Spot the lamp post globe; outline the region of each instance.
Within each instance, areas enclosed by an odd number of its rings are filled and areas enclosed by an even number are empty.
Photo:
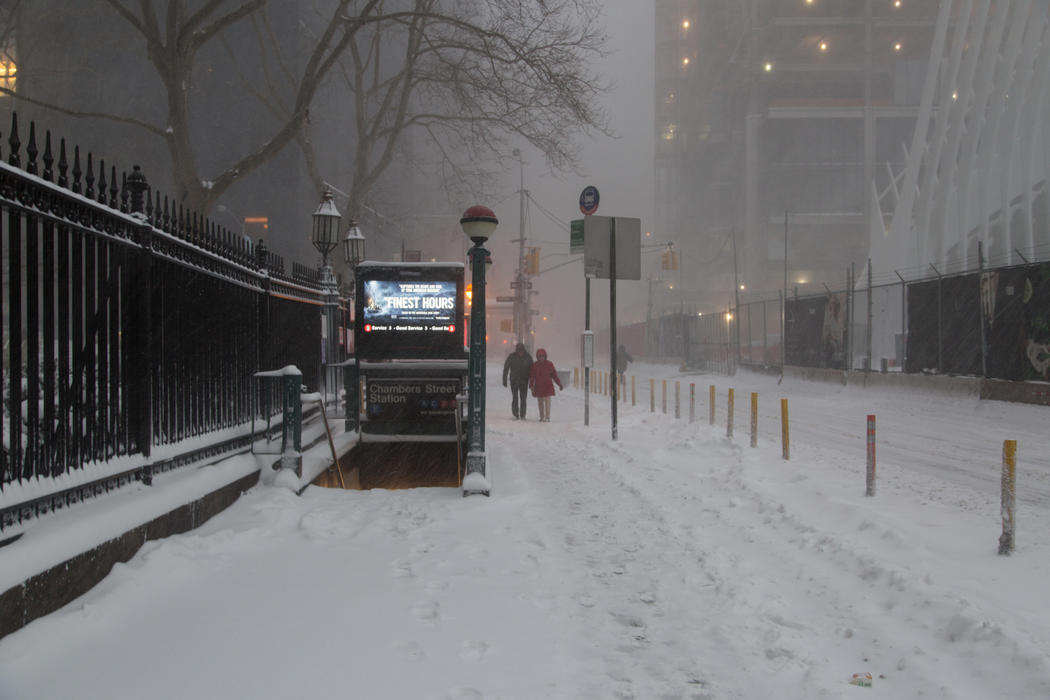
[[[498,225],[498,219],[492,210],[482,205],[474,205],[466,210],[459,221],[465,234],[474,244],[469,253],[471,269],[472,299],[470,317],[470,329],[468,371],[468,392],[469,440],[463,489],[464,496],[472,494],[489,495],[490,487],[486,475],[485,434],[485,395],[486,373],[485,283],[486,261],[491,260],[489,251],[484,248],[484,244],[494,233]]]
[[[327,256],[337,245],[337,233],[342,217],[335,204],[330,190],[326,188],[319,205],[312,216],[312,242],[314,246],[322,256],[323,265],[327,265]]]
[[[461,227],[468,238],[478,246],[483,245],[493,234],[498,225],[498,219],[491,209],[482,205],[474,205],[466,210],[460,220]]]
[[[344,262],[350,269],[351,275],[356,266],[363,261],[365,253],[365,238],[361,232],[357,220],[351,219],[349,227],[343,241],[343,248]]]

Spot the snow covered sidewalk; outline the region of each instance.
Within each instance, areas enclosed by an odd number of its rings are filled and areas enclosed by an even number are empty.
[[[582,426],[582,393],[571,389],[554,397],[551,423],[513,421],[509,414],[509,393],[490,381],[488,443],[493,496],[462,499],[456,489],[354,492],[309,488],[300,496],[262,484],[197,531],[147,544],[137,557],[76,602],[0,641],[0,699],[45,698],[424,698],[428,699],[725,698],[1029,698],[1050,696],[1050,615],[1044,597],[1050,570],[1050,409],[792,381],[751,375],[680,377],[667,368],[634,366],[641,390],[649,376],[697,383],[698,399],[715,383],[720,406],[716,426],[707,425],[706,401],[696,423],[649,411],[647,389],[635,407],[620,405],[619,441],[610,441],[608,398],[591,396],[591,426]],[[997,557],[999,448],[1006,437],[1019,440],[1017,553]],[[879,480],[876,498],[864,497],[864,415],[879,414]],[[792,460],[781,460],[778,415],[781,396],[791,401]],[[746,396],[760,393],[760,446],[748,447]],[[724,399],[727,387],[737,390],[736,437],[726,439]],[[868,672],[874,677],[871,690],[849,684],[851,674]]]

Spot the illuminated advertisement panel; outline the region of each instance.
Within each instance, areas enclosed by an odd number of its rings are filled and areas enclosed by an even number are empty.
[[[460,359],[464,356],[463,337],[463,266],[459,264],[435,265],[403,264],[371,267],[362,266],[357,269],[357,304],[355,325],[356,353],[360,359]]]
[[[363,321],[365,333],[400,332],[455,332],[456,325],[457,287],[456,282],[423,280],[368,280],[364,285]]]

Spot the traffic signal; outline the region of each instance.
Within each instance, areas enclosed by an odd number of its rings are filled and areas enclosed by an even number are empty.
[[[661,253],[662,270],[678,270],[678,252],[669,247]]]
[[[540,247],[530,247],[525,259],[525,274],[535,275],[539,274],[539,259]]]

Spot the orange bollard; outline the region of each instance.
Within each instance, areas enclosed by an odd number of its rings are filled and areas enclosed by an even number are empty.
[[[730,388],[728,391],[727,425],[727,438],[733,438],[734,422],[734,389]]]
[[[755,392],[751,392],[751,399],[750,444],[752,448],[757,447],[757,434],[758,412],[758,394]]]
[[[782,455],[784,460],[790,460],[789,433],[788,399],[782,397],[781,402],[782,436]]]

